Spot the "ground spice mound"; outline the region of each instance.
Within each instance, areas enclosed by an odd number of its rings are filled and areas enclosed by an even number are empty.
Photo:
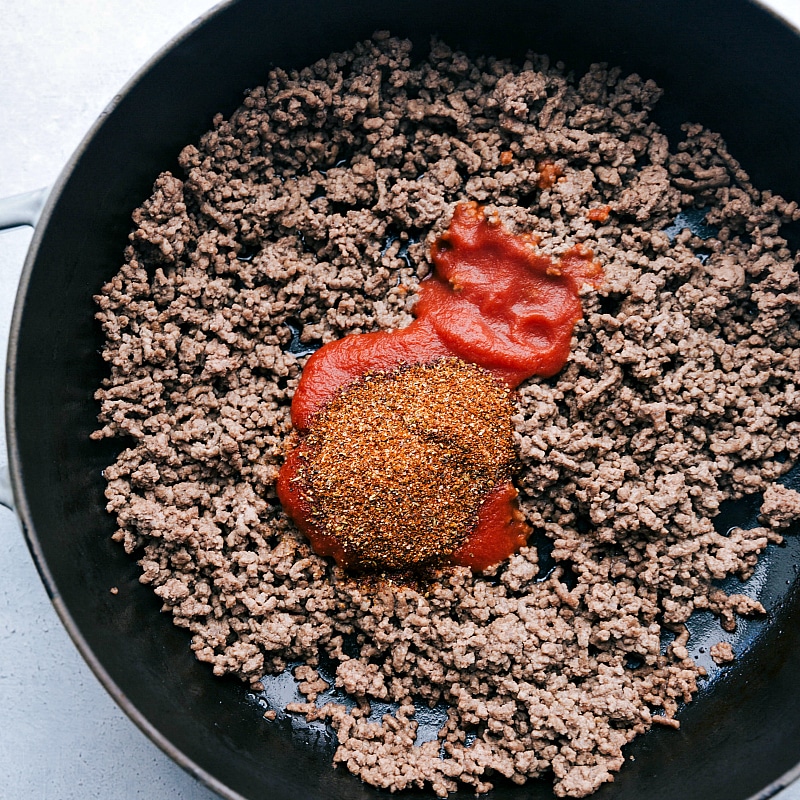
[[[437,568],[461,545],[476,524],[479,507],[490,491],[510,478],[516,455],[511,420],[514,409],[509,390],[482,369],[455,359],[442,359],[433,363],[406,367],[393,372],[369,374],[346,387],[315,417],[306,441],[297,478],[305,485],[311,501],[313,521],[343,545],[347,562],[366,571]]]
[[[181,152],[179,172],[163,174],[135,216],[124,263],[97,295],[109,375],[101,388],[98,437],[124,437],[123,451],[106,469],[108,508],[118,522],[117,540],[136,558],[167,613],[190,632],[193,651],[219,675],[232,673],[251,683],[292,666],[306,701],[293,709],[328,721],[337,735],[335,761],[375,786],[402,789],[426,784],[441,795],[463,785],[482,793],[493,783],[545,777],[559,796],[582,797],[613,777],[625,761],[623,746],[655,724],[674,725],[679,704],[691,700],[704,673],[692,657],[688,625],[695,611],[713,615],[730,632],[740,616],[764,613],[751,585],[727,591],[720,586],[728,576],[747,581],[765,548],[796,528],[800,495],[780,482],[800,456],[800,290],[796,257],[782,226],[800,220],[797,204],[754,186],[718,135],[692,122],[671,143],[650,116],[662,92],[652,81],[600,64],[575,77],[535,53],[518,64],[489,57],[472,59],[439,43],[413,56],[409,43],[382,35],[293,73],[275,69],[230,118],[217,117],[210,132]],[[582,242],[601,260],[607,284],[584,300],[568,364],[555,378],[530,380],[519,387],[513,419],[521,508],[538,537],[552,546],[552,567],[530,546],[485,576],[457,567],[424,592],[399,586],[364,590],[315,553],[284,516],[273,486],[291,430],[290,400],[309,351],[349,333],[408,326],[419,281],[430,273],[429,247],[464,200],[488,206],[512,232],[539,234],[544,249],[557,255]],[[716,530],[713,520],[726,499],[764,494],[760,527]],[[420,706],[447,709],[436,740],[415,743]],[[332,691],[350,694],[356,706],[332,698]]]

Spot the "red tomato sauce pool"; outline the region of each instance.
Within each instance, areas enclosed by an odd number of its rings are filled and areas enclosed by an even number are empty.
[[[596,286],[602,278],[602,269],[589,249],[577,244],[557,258],[538,252],[539,238],[531,234],[513,235],[494,217],[487,217],[484,209],[473,202],[457,205],[449,228],[431,247],[433,274],[421,282],[413,322],[403,330],[352,335],[327,344],[308,359],[290,408],[293,422],[301,443],[289,454],[278,479],[278,493],[284,508],[319,554],[333,556],[339,563],[352,567],[335,536],[313,524],[310,503],[297,480],[303,437],[314,424],[314,415],[349,384],[368,373],[386,373],[405,365],[431,363],[440,359],[457,358],[485,369],[511,389],[533,375],[549,377],[561,370],[568,358],[574,325],[582,316],[580,293],[584,286]],[[447,555],[447,561],[480,571],[498,563],[525,545],[530,530],[519,509],[516,488],[509,481],[486,495],[474,526],[460,547]]]

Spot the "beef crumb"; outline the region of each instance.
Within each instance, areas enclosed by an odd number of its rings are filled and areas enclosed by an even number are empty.
[[[722,641],[717,643],[710,648],[709,653],[716,664],[721,665],[727,664],[732,662],[736,659],[730,643]]]
[[[462,785],[483,793],[495,782],[552,775],[557,796],[588,796],[623,766],[623,746],[655,724],[677,727],[676,711],[695,694],[703,670],[688,656],[686,622],[695,610],[711,611],[731,630],[738,614],[764,613],[757,601],[716,588],[725,576],[749,577],[761,552],[800,514],[797,493],[778,484],[800,451],[800,293],[796,263],[780,225],[800,219],[797,204],[754,187],[719,135],[693,123],[671,144],[648,115],[662,92],[652,81],[600,64],[574,79],[544,56],[531,54],[519,65],[489,57],[471,59],[438,41],[416,62],[408,42],[382,34],[298,71],[273,70],[229,119],[216,116],[211,130],[180,153],[180,171],[159,176],[150,197],[136,211],[123,265],[96,296],[110,374],[96,394],[101,409],[95,438],[124,437],[129,444],[106,470],[108,510],[117,520],[116,538],[137,560],[166,612],[191,633],[192,651],[218,675],[233,674],[250,683],[302,662],[306,701],[292,707],[330,723],[338,738],[335,760],[372,785],[396,790],[427,785],[442,796]],[[514,417],[521,507],[532,527],[550,540],[555,568],[543,575],[535,546],[526,548],[486,576],[453,567],[426,588],[357,585],[312,550],[285,517],[273,488],[290,430],[289,403],[308,353],[337,336],[407,326],[418,284],[431,271],[427,248],[444,231],[455,204],[467,200],[487,205],[511,230],[540,234],[544,251],[558,252],[584,242],[604,264],[606,286],[586,298],[569,363],[555,379],[531,379],[519,388]],[[712,523],[722,501],[763,492],[762,527],[719,534]],[[437,740],[415,745],[415,703],[449,708]],[[334,684],[357,700],[355,707],[320,700],[322,659],[334,664]],[[673,225],[679,211],[704,210],[707,239]],[[396,704],[379,722],[369,719],[370,702]],[[676,636],[662,653],[661,636]]]
[[[800,517],[800,492],[779,484],[770,484],[764,491],[762,504],[760,508],[761,518],[773,528],[785,528]]]

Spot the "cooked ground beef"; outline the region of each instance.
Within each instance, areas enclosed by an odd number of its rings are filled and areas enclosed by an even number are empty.
[[[180,154],[180,174],[163,173],[135,217],[123,265],[97,296],[110,375],[96,395],[101,404],[98,438],[124,436],[133,442],[106,471],[108,509],[119,522],[115,537],[133,555],[176,624],[189,628],[197,658],[252,683],[293,665],[306,701],[290,708],[328,721],[339,737],[335,759],[373,785],[398,789],[427,784],[442,796],[462,783],[483,793],[499,775],[516,782],[551,773],[557,796],[587,796],[623,765],[623,746],[655,723],[672,725],[679,705],[690,700],[704,671],[688,655],[686,622],[695,610],[709,610],[731,631],[738,615],[763,614],[760,602],[716,587],[727,576],[749,577],[760,554],[800,512],[800,495],[776,483],[799,457],[800,347],[798,274],[780,225],[800,218],[797,204],[753,187],[718,135],[691,123],[672,144],[648,117],[661,92],[652,82],[599,64],[574,81],[544,56],[531,55],[520,66],[490,58],[471,60],[438,42],[415,64],[408,43],[383,34],[295,73],[275,69],[230,118],[215,117],[212,130]],[[428,248],[463,199],[487,204],[512,230],[536,232],[549,253],[585,242],[603,263],[607,281],[602,291],[586,296],[569,364],[554,380],[531,379],[520,388],[515,419],[522,507],[533,528],[552,542],[555,569],[540,573],[537,549],[531,546],[484,576],[454,567],[425,589],[359,585],[312,551],[282,513],[273,487],[289,428],[289,404],[307,354],[323,343],[350,333],[406,326],[419,281],[429,273]],[[723,500],[764,491],[763,527],[719,533],[712,522]],[[438,739],[416,745],[415,703],[448,708]],[[334,664],[336,685],[357,702],[316,704],[329,683],[319,671],[322,662]],[[680,222],[696,209],[704,217],[703,240]],[[381,720],[369,719],[370,703],[396,703]],[[726,662],[730,650],[720,643],[712,655]]]
[[[710,648],[710,655],[715,662],[720,665],[729,663],[735,660],[735,656],[733,652],[731,644],[728,642],[719,642]]]

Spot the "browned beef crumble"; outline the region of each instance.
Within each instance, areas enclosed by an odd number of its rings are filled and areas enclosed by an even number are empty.
[[[230,118],[215,117],[212,130],[180,154],[180,174],[162,173],[150,198],[137,210],[123,266],[97,296],[110,375],[99,391],[101,437],[127,436],[134,441],[106,471],[108,508],[119,522],[115,538],[140,560],[143,575],[178,624],[189,629],[197,658],[252,683],[293,663],[307,702],[291,708],[329,720],[339,739],[335,759],[369,783],[395,789],[427,784],[442,796],[462,783],[484,792],[499,775],[518,783],[552,771],[556,795],[584,797],[623,765],[622,747],[655,723],[673,725],[677,706],[690,700],[703,670],[688,656],[686,622],[695,609],[712,611],[730,631],[738,616],[764,613],[758,601],[714,587],[725,576],[749,577],[760,554],[800,512],[800,495],[775,483],[799,457],[800,353],[798,274],[779,226],[800,217],[796,204],[755,188],[718,135],[691,123],[673,146],[648,116],[661,91],[652,82],[599,64],[574,81],[544,56],[530,55],[521,66],[490,58],[471,60],[438,42],[420,63],[412,63],[409,43],[379,35],[296,73],[275,69]],[[405,326],[419,281],[429,273],[428,248],[463,199],[487,204],[515,231],[536,231],[549,252],[586,242],[604,264],[607,287],[587,297],[568,365],[557,378],[522,385],[515,418],[522,506],[532,526],[552,540],[556,569],[540,575],[535,547],[526,549],[484,577],[456,568],[423,591],[399,587],[361,588],[313,552],[287,521],[275,497],[274,481],[288,434],[291,396],[309,350],[345,334]],[[711,523],[723,500],[763,491],[762,527],[720,535]],[[438,740],[415,746],[414,700],[450,707]],[[321,653],[336,664],[335,683],[358,701],[356,708],[314,702],[329,685],[318,673]],[[701,208],[716,232],[704,241],[674,222],[680,211]],[[400,706],[378,722],[368,720],[369,701],[394,701]],[[725,662],[733,653],[721,642],[712,655]],[[562,173],[549,189],[541,169]],[[665,630],[676,634],[664,653],[659,646]]]

